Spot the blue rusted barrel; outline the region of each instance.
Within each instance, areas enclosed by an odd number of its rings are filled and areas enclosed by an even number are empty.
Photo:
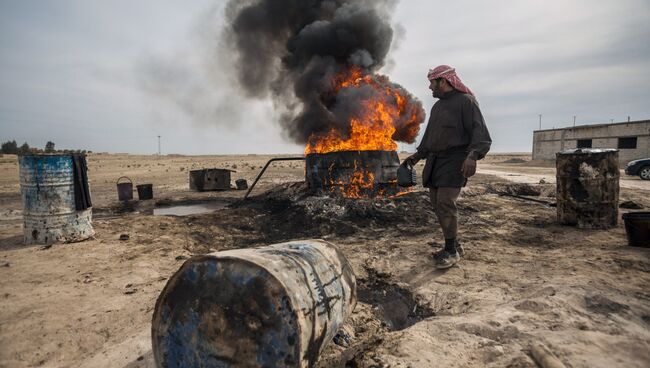
[[[344,321],[352,312],[356,304],[356,280],[349,263],[335,246],[322,240],[308,240],[278,244],[262,248],[223,251],[191,258],[171,277],[157,300],[152,323],[152,341],[154,357],[158,367],[310,367],[314,365],[321,351],[333,338]]]
[[[24,231],[24,244],[51,244],[57,242],[70,242],[84,240],[94,235],[94,231],[92,227],[92,208],[77,211],[75,202],[73,160],[70,154],[48,154],[44,155],[28,155],[19,157],[20,184],[23,203]]]

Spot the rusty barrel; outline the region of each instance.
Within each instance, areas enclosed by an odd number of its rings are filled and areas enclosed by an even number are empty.
[[[152,321],[152,341],[154,358],[158,367],[310,367],[314,365],[321,351],[333,338],[344,321],[352,312],[356,304],[356,280],[350,265],[337,247],[322,240],[305,240],[272,245],[263,248],[231,250],[192,257],[171,277],[157,300]]]
[[[328,191],[347,190],[349,185],[355,183],[360,186],[362,196],[373,196],[379,193],[390,195],[400,192],[397,186],[397,170],[400,165],[399,157],[396,151],[366,150],[368,151],[343,151],[320,154],[314,153],[306,155],[306,180],[310,188],[317,191],[324,190]]]
[[[618,221],[619,180],[620,176],[618,160],[618,149],[574,149],[557,153],[556,157],[557,177],[557,214],[559,223],[567,225],[576,225],[580,228],[597,229],[605,229],[616,226]]]
[[[92,208],[77,211],[75,201],[74,170],[72,154],[38,154],[19,156],[19,167],[20,183],[23,206],[24,230],[24,244],[51,244],[57,242],[68,242],[84,240],[94,235],[92,224]]]

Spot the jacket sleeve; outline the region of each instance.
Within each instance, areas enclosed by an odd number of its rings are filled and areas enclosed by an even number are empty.
[[[462,118],[464,130],[470,136],[470,143],[468,149],[469,153],[467,157],[475,160],[479,160],[485,157],[490,149],[492,141],[483,117],[477,102],[473,97],[469,96],[463,104]]]

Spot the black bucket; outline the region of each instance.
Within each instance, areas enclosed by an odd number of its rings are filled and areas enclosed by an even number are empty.
[[[125,201],[132,200],[133,198],[133,184],[131,179],[127,177],[123,176],[125,177],[120,177],[117,181],[117,185],[118,199],[121,201]],[[120,183],[121,179],[125,179],[129,181],[127,182]]]
[[[239,179],[235,181],[237,189],[238,190],[244,190],[248,189],[248,185],[246,180],[244,179]]]
[[[650,247],[650,212],[631,212],[622,215],[623,220],[624,220],[629,246]]]
[[[142,184],[136,186],[138,194],[139,200],[148,200],[153,199],[153,191],[152,184]]]

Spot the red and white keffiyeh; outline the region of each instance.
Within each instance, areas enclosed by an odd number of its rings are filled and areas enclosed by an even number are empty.
[[[428,79],[431,81],[438,78],[443,78],[449,82],[453,88],[463,93],[466,93],[474,96],[474,94],[469,87],[464,85],[459,77],[456,73],[455,69],[447,65],[441,65],[429,71],[428,75]]]

